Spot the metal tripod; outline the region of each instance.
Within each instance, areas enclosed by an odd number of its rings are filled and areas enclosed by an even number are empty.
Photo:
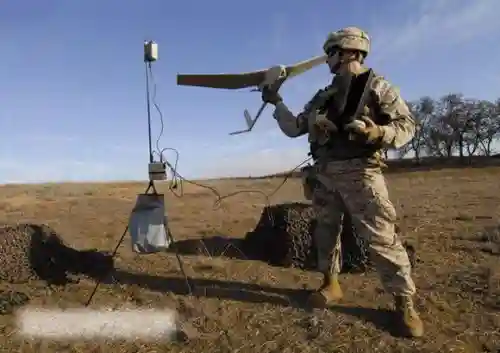
[[[150,165],[154,163],[153,149],[152,144],[151,112],[150,85],[149,78],[151,70],[151,61],[148,60],[145,54],[146,82],[146,95],[147,115],[148,125],[149,159]],[[185,271],[179,252],[176,248],[176,244],[168,225],[167,217],[165,215],[164,221],[165,233],[170,241],[170,245],[173,249],[179,265],[179,267],[184,277],[189,294],[193,294],[193,287],[190,283]],[[146,195],[153,195],[159,197],[164,197],[164,195],[158,193],[154,183],[154,179],[150,174],[150,179],[149,184],[144,193]],[[129,229],[128,223],[122,235],[114,249],[112,255],[113,260],[117,253],[118,249],[121,245]],[[98,280],[85,306],[88,306],[91,302],[102,280]]]
[[[166,234],[170,241],[170,246],[172,246],[181,272],[183,274],[188,291],[189,294],[193,294],[193,287],[190,283],[189,279],[184,269],[183,263],[179,253],[176,248],[176,244],[169,227],[167,221],[167,217],[165,217],[164,225]],[[129,229],[128,223],[122,234],[111,255],[114,260],[119,248],[123,242],[126,235]],[[149,184],[144,194],[157,196],[162,197],[163,195],[158,193],[154,184],[154,180],[150,180]],[[96,284],[85,305],[87,307],[91,302],[97,291],[100,284],[101,284],[101,280],[99,279]]]

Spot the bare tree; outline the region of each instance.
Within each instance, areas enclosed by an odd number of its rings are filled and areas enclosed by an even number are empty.
[[[443,97],[435,104],[435,117],[432,122],[428,137],[427,147],[427,151],[432,155],[444,157],[452,157],[454,152],[457,151],[461,160],[464,160],[464,153],[468,146],[472,152],[475,139],[471,138],[471,134],[474,130],[474,118],[469,114],[469,110],[474,106],[472,101],[464,99],[462,94],[453,93]]]
[[[444,158],[451,158],[457,151],[461,162],[471,162],[473,156],[480,154],[490,156],[494,153],[495,142],[500,140],[500,98],[495,102],[465,98],[461,93],[452,93],[435,100],[427,96],[421,98],[417,101],[407,103],[417,124],[417,128],[414,137],[409,143],[398,150],[399,158],[403,158],[411,153],[418,164],[423,156],[432,156]]]
[[[487,101],[482,101],[478,102],[478,108],[476,112],[476,118],[478,122],[478,130],[479,148],[482,154],[487,156],[491,156],[493,152],[493,142],[500,137],[500,98],[494,103]]]
[[[421,98],[418,102],[414,103],[409,103],[409,106],[412,112],[414,118],[417,124],[417,126],[414,137],[406,147],[407,150],[405,154],[411,151],[414,155],[414,157],[417,163],[420,163],[421,155],[424,150],[426,143],[427,139],[429,123],[434,116],[434,102],[432,98],[427,96]]]
[[[461,122],[458,139],[459,143],[459,147],[462,151],[461,157],[463,161],[463,157],[464,149],[467,153],[469,164],[472,158],[476,153],[480,145],[481,135],[479,129],[481,125],[482,116],[481,114],[482,108],[479,101],[472,99],[468,99],[464,101],[463,108],[463,116]]]

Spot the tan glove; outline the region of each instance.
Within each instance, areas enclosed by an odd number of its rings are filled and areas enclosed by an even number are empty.
[[[361,116],[360,118],[352,123],[347,125],[346,129],[352,133],[353,138],[363,141],[367,143],[374,143],[378,142],[382,139],[384,135],[384,131],[381,126],[376,124],[373,120],[366,116]]]

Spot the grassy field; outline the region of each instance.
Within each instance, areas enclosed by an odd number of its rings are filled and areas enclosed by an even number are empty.
[[[414,274],[419,291],[417,302],[426,326],[426,337],[413,341],[391,335],[390,318],[391,298],[383,293],[376,273],[344,275],[342,279],[346,298],[334,308],[316,311],[314,326],[310,314],[293,304],[304,292],[304,288],[314,288],[321,282],[318,274],[272,267],[260,262],[231,259],[214,254],[182,257],[186,272],[196,286],[194,295],[188,294],[174,254],[134,255],[130,248],[130,237],[125,238],[117,256],[116,265],[121,274],[116,276],[117,282],[101,285],[91,304],[93,308],[155,307],[176,309],[182,316],[188,338],[183,342],[24,342],[15,335],[14,315],[0,315],[1,328],[0,351],[6,352],[252,352],[498,352],[500,348],[500,234],[487,229],[500,226],[500,166],[397,173],[388,175],[391,196],[399,211],[400,225],[406,239],[415,245],[420,262]],[[137,194],[143,192],[147,184],[95,184],[13,185],[0,187],[1,223],[31,222],[48,224],[73,247],[112,250],[124,230]],[[166,194],[170,223],[176,240],[218,236],[242,237],[255,226],[266,200],[261,193],[271,193],[283,180],[279,178],[255,180],[227,180],[206,182],[224,194],[240,190],[254,190],[224,200],[218,210],[213,208],[215,197],[210,190],[192,185],[184,185],[184,195],[179,198],[169,193],[166,184],[158,188]],[[83,280],[49,294],[35,285],[16,287],[32,296],[32,305],[55,307],[82,307],[95,285],[91,280]],[[270,199],[271,204],[303,199],[298,180],[290,180]],[[485,231],[492,235],[492,239],[484,239]]]

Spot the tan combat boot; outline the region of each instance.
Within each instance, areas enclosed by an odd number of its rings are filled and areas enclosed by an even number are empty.
[[[422,337],[424,333],[423,323],[414,307],[413,301],[410,296],[395,296],[395,305],[396,313],[398,317],[398,322],[403,330],[403,335],[411,337]]]
[[[338,275],[325,274],[322,286],[318,290],[314,292],[310,295],[308,300],[309,304],[315,307],[327,307],[335,302],[339,300],[343,297],[343,293],[338,280]]]

